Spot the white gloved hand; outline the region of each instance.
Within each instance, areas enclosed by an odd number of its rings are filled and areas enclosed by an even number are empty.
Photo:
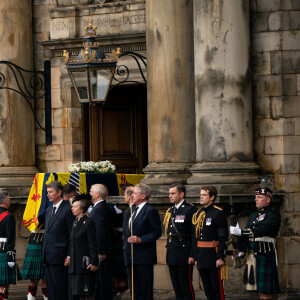
[[[9,262],[7,263],[10,268],[13,268],[15,264],[15,262]]]
[[[230,226],[230,234],[232,235],[241,236],[241,230],[238,223],[237,224],[234,228],[234,226]]]

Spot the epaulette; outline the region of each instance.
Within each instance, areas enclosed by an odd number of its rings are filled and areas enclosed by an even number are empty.
[[[215,205],[213,207],[217,209],[222,211],[223,209]]]

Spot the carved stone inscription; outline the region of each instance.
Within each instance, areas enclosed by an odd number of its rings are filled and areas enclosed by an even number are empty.
[[[75,26],[75,18],[58,18],[50,21],[50,34],[51,40],[55,39],[70,38],[75,38],[76,29]]]
[[[145,33],[146,29],[146,18],[145,11],[133,11],[129,12],[124,12],[120,14],[109,14],[94,16],[84,17],[80,19],[80,33],[83,37],[84,33],[84,29],[88,24],[90,19],[93,18],[93,23],[97,28],[97,36],[107,36],[111,35],[124,34]]]

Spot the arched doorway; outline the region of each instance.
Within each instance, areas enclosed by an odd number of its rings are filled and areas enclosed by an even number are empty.
[[[116,165],[118,173],[141,173],[143,168],[147,165],[148,161],[147,117],[147,91],[145,86],[130,86],[118,86],[109,93],[106,104],[84,104],[82,109],[83,117],[83,138],[84,160],[90,160],[94,161],[101,160],[110,160]]]

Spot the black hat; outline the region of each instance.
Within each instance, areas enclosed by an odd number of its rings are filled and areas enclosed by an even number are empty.
[[[272,191],[268,188],[257,188],[256,191],[256,195],[263,195],[267,196],[272,200],[273,198]]]
[[[91,201],[91,196],[88,194],[81,194],[76,196],[75,196],[73,200],[72,199],[72,203],[77,202],[75,201],[86,200]]]

